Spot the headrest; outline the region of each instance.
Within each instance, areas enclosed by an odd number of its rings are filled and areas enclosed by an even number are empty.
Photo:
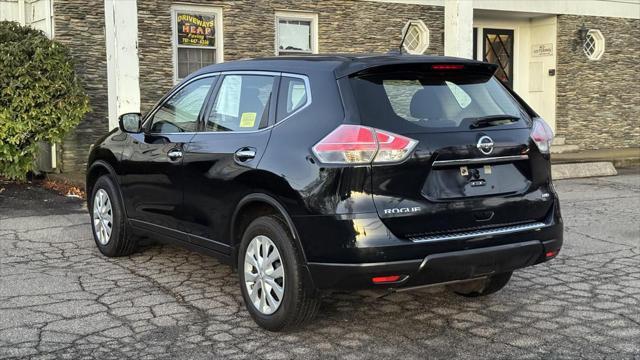
[[[442,117],[442,105],[439,98],[434,92],[432,87],[427,87],[416,92],[411,99],[410,108],[411,116],[418,119],[429,119],[433,120]]]

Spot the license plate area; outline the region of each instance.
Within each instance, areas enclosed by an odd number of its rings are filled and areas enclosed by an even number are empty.
[[[504,164],[489,164],[463,165],[432,169],[423,187],[422,194],[431,200],[448,200],[471,197],[513,194],[523,192],[532,184],[519,169],[512,163]]]

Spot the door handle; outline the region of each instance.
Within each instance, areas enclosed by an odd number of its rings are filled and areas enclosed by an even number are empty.
[[[256,154],[256,150],[248,147],[245,147],[240,149],[235,152],[235,156],[237,160],[242,162],[250,160],[255,158]]]
[[[170,161],[176,161],[180,160],[183,156],[183,154],[181,150],[177,149],[171,149],[167,154],[168,157]]]

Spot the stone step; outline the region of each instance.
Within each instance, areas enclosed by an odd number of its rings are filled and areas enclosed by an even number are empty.
[[[566,141],[565,137],[561,136],[557,136],[559,137],[554,137],[552,144],[552,146],[558,146],[565,145],[565,141]]]
[[[587,150],[582,150],[578,152],[572,152],[561,154],[554,154],[550,157],[553,164],[571,163],[590,162],[612,162],[616,168],[633,168],[637,170],[640,169],[640,148],[623,148],[621,149],[609,149]]]
[[[565,153],[578,152],[581,148],[577,145],[552,145],[551,148],[551,153],[554,154],[560,154]]]
[[[557,180],[575,178],[580,178],[602,176],[614,176],[618,174],[612,162],[584,162],[580,163],[552,164],[552,179]]]

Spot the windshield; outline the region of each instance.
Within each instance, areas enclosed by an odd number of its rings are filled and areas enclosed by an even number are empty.
[[[525,126],[524,120],[529,118],[517,102],[501,84],[494,77],[483,74],[475,74],[467,72],[392,72],[379,74],[352,77],[351,81],[363,124],[396,132],[409,132],[424,131],[426,127],[431,130],[462,131],[469,131],[476,120],[498,114],[496,123],[489,125],[515,127]],[[507,121],[499,121],[500,116],[504,116]]]

